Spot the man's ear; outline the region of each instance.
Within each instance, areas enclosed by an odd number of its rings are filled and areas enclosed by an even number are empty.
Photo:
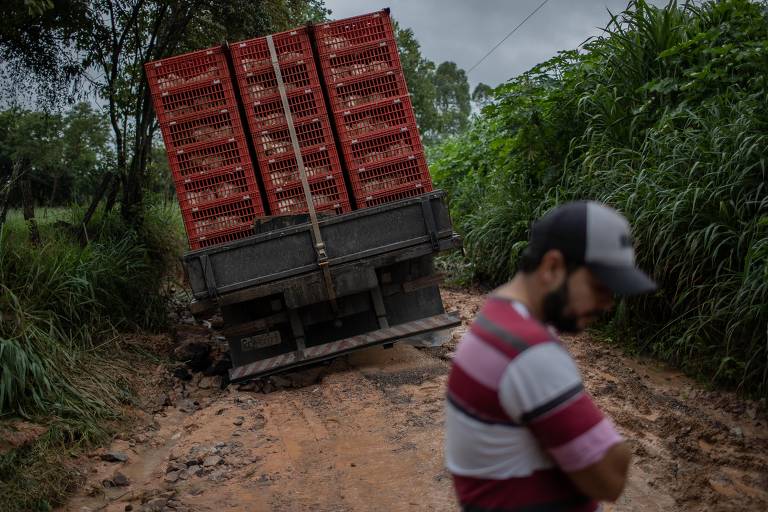
[[[566,263],[563,255],[558,249],[551,249],[543,255],[539,266],[537,272],[542,285],[549,291],[555,290],[560,287],[566,278],[567,274]]]

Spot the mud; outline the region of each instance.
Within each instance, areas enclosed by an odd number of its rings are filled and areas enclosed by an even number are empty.
[[[282,389],[266,394],[230,386],[220,390],[215,381],[201,379],[200,374],[188,382],[171,377],[171,368],[157,370],[143,388],[145,407],[136,426],[80,464],[88,483],[62,510],[79,512],[139,510],[180,511],[260,511],[457,510],[449,475],[444,470],[442,457],[443,395],[453,349],[482,302],[481,293],[446,289],[443,294],[447,309],[458,310],[465,323],[442,348],[418,349],[401,344],[391,349],[375,348],[349,355],[313,373],[301,387]],[[564,340],[582,369],[586,387],[630,442],[635,455],[628,488],[619,502],[605,506],[607,511],[755,511],[768,509],[768,431],[765,404],[741,400],[729,393],[709,391],[656,362],[624,356],[620,350],[583,336]],[[125,463],[107,463],[98,457],[107,450],[129,455]],[[116,471],[126,477],[128,485],[112,485]]]

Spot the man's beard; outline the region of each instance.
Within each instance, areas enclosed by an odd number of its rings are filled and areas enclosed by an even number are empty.
[[[547,294],[544,298],[543,305],[543,316],[544,323],[552,326],[559,332],[563,333],[576,334],[583,330],[578,325],[578,317],[571,315],[567,315],[565,311],[568,304],[568,289],[567,280],[556,290]]]

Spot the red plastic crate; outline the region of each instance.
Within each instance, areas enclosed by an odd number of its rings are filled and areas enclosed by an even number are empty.
[[[342,111],[335,115],[339,137],[343,140],[360,137],[396,128],[405,127],[415,124],[415,120],[409,97],[404,96],[399,98],[385,100],[377,103]]]
[[[251,194],[243,194],[212,203],[203,207],[193,207],[187,210],[181,210],[190,243],[216,238],[232,233],[252,229],[254,218],[265,214],[259,197]]]
[[[257,131],[251,126],[254,144],[260,164],[272,158],[294,154],[287,125],[276,129]],[[317,146],[329,146],[333,144],[332,134],[327,116],[323,116],[295,124],[295,128],[301,151]]]
[[[171,121],[165,124],[161,124],[161,129],[168,151],[174,151],[190,145],[231,139],[237,134],[242,134],[242,130],[237,112],[232,112],[228,109],[221,109],[220,111],[206,115],[198,116],[180,121]]]
[[[190,248],[194,250],[201,249],[213,246],[224,244],[245,238],[254,234],[254,230],[252,225],[248,225],[248,226],[238,229],[205,236],[199,239],[189,238]]]
[[[404,199],[418,196],[432,190],[431,186],[426,187],[418,183],[397,190],[389,191],[383,191],[377,194],[373,194],[361,199],[357,197],[357,205],[359,209],[371,207]]]
[[[373,13],[344,19],[313,26],[319,54],[324,55],[345,49],[368,44],[386,39],[394,40],[394,36],[391,19],[386,11],[380,11]]]
[[[173,91],[165,91],[158,95],[153,95],[153,101],[158,120],[161,125],[172,121],[180,121],[188,117],[203,115],[226,108],[235,109],[237,105],[230,80],[215,79],[209,83],[201,85],[193,85],[179,88]]]
[[[381,164],[398,158],[423,152],[423,150],[415,124],[411,125],[346,141],[342,141],[341,145],[347,166],[350,170],[368,166]]]
[[[431,180],[424,155],[420,154],[412,155],[380,165],[363,167],[350,172],[350,180],[352,184],[354,196],[358,202],[370,200],[371,197],[380,195],[384,192],[393,192],[403,189],[410,189],[417,187],[427,191],[432,189]]]
[[[282,102],[279,95],[271,99],[255,102],[247,108],[246,112],[251,121],[250,125],[253,131],[261,131],[287,125]],[[294,123],[300,122],[320,116],[325,116],[326,112],[321,89],[318,87],[299,90],[288,95],[288,102]]]
[[[218,201],[245,194],[259,196],[258,187],[254,172],[250,166],[222,170],[210,173],[194,178],[186,178],[175,183],[177,194],[182,210],[190,210],[195,207],[201,208]]]
[[[253,39],[231,44],[230,49],[236,75],[268,69],[272,69],[271,57],[266,37],[259,37]],[[309,35],[306,26],[289,31],[278,33],[272,35],[279,64],[287,63],[302,60],[313,62],[313,56]]]
[[[281,188],[289,188],[300,182],[298,167],[295,155],[291,151],[291,154],[283,157],[270,159],[261,165],[262,177],[266,188],[270,190]],[[334,174],[340,174],[341,169],[336,151],[333,146],[323,146],[309,151],[301,151],[308,179],[312,180]]]
[[[348,198],[342,177],[331,175],[323,178],[310,181],[310,190],[316,211],[333,211],[337,213],[343,213],[351,210]],[[267,197],[272,215],[284,215],[308,212],[307,205],[302,184],[296,186],[273,191],[267,191]]]
[[[402,73],[389,71],[378,75],[368,76],[359,79],[340,82],[328,88],[332,111],[336,112],[384,100],[408,95],[406,83]]]
[[[160,94],[165,91],[169,92],[178,88],[196,84],[209,83],[215,79],[229,79],[229,72],[224,52],[222,47],[215,47],[169,58],[146,63],[145,69],[152,94]]]
[[[248,105],[258,101],[263,101],[273,98],[279,98],[279,92],[276,76],[272,68],[255,72],[250,72],[243,75],[237,75],[237,82],[244,104]],[[281,73],[288,95],[300,89],[304,89],[312,87],[318,87],[320,83],[318,74],[313,62],[304,60],[281,66]]]
[[[326,82],[330,85],[356,78],[372,75],[389,71],[401,71],[397,47],[394,41],[383,41],[378,43],[344,52],[334,53],[322,56],[320,60]]]
[[[244,136],[238,135],[225,141],[198,144],[169,153],[170,166],[175,180],[207,173],[227,167],[250,166],[250,161]]]

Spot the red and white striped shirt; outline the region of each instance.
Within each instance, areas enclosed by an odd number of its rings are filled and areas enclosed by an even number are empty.
[[[580,374],[568,351],[546,327],[531,317],[522,304],[491,296],[458,346],[448,384],[446,412],[446,459],[448,470],[452,473],[458,498],[465,511],[595,511],[598,504],[580,492],[565,473],[582,469],[600,460],[609,448],[622,440],[610,420],[604,416],[584,390]]]

